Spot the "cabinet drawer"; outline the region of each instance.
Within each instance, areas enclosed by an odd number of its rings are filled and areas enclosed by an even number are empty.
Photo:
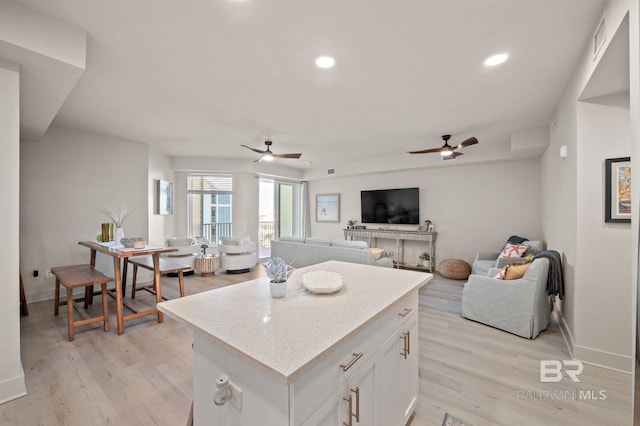
[[[418,290],[406,296],[391,306],[380,318],[380,332],[385,338],[391,335],[413,316],[418,314]]]
[[[348,378],[364,364],[367,360],[371,358],[386,336],[381,335],[379,331],[379,320],[373,320],[370,324],[336,348],[325,358],[316,365],[307,373],[291,384],[290,396],[292,403],[293,425],[301,425],[318,407],[320,402],[324,401],[332,395],[340,386],[345,384]]]

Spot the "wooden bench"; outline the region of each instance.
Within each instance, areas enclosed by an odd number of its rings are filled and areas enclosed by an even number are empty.
[[[107,283],[114,281],[114,278],[106,276],[101,272],[95,269],[92,265],[83,264],[77,265],[55,267],[51,269],[52,274],[56,277],[54,308],[54,315],[58,315],[60,306],[67,305],[68,313],[68,337],[69,341],[74,341],[74,335],[75,327],[86,325],[102,321],[103,325],[104,331],[109,331],[107,294]],[[87,299],[92,293],[93,285],[101,285],[101,290],[103,310],[102,316],[94,317],[90,317],[85,310],[81,310],[75,302],[83,301],[87,307]],[[85,287],[85,295],[74,299],[73,294],[73,288]],[[60,301],[60,287],[61,283],[66,289],[66,301]],[[78,311],[83,319],[78,321],[74,321],[74,309]]]
[[[131,298],[135,300],[136,292],[141,290],[145,290],[152,294],[156,294],[156,285],[155,281],[150,285],[138,288],[136,286],[138,266],[151,271],[154,271],[153,257],[149,256],[140,257],[130,258],[127,261],[133,265],[133,276],[132,283]],[[192,269],[190,265],[177,262],[163,258],[159,258],[159,269],[160,275],[165,275],[171,273],[177,273],[178,275],[180,293],[180,297],[184,297],[184,281],[183,272]],[[167,300],[164,296],[162,300]]]

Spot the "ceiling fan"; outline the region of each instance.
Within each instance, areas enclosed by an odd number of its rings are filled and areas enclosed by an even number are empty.
[[[282,158],[297,159],[301,157],[302,153],[278,154],[274,154],[270,149],[271,144],[272,146],[272,141],[268,140],[264,142],[267,148],[263,150],[252,148],[246,145],[240,145],[246,148],[257,153],[261,154],[261,157],[257,160],[253,162],[267,161],[271,161],[275,158]]]
[[[411,154],[440,153],[444,160],[454,159],[464,153],[458,152],[463,148],[472,145],[477,144],[478,142],[477,138],[473,137],[467,139],[462,142],[456,146],[450,146],[448,142],[452,135],[443,135],[442,138],[445,143],[442,147],[438,148],[429,149],[409,152]]]

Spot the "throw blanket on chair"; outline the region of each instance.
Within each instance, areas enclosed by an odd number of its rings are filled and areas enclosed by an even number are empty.
[[[534,259],[539,258],[547,258],[550,264],[549,267],[547,283],[547,295],[558,295],[562,301],[564,294],[564,286],[563,273],[561,260],[561,256],[556,250],[546,250],[534,256]]]

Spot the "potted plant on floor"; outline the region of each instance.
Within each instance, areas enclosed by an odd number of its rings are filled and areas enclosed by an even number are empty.
[[[422,262],[422,265],[426,268],[430,268],[431,263],[430,262],[430,254],[426,252],[422,252],[424,253],[420,254],[419,258]]]

